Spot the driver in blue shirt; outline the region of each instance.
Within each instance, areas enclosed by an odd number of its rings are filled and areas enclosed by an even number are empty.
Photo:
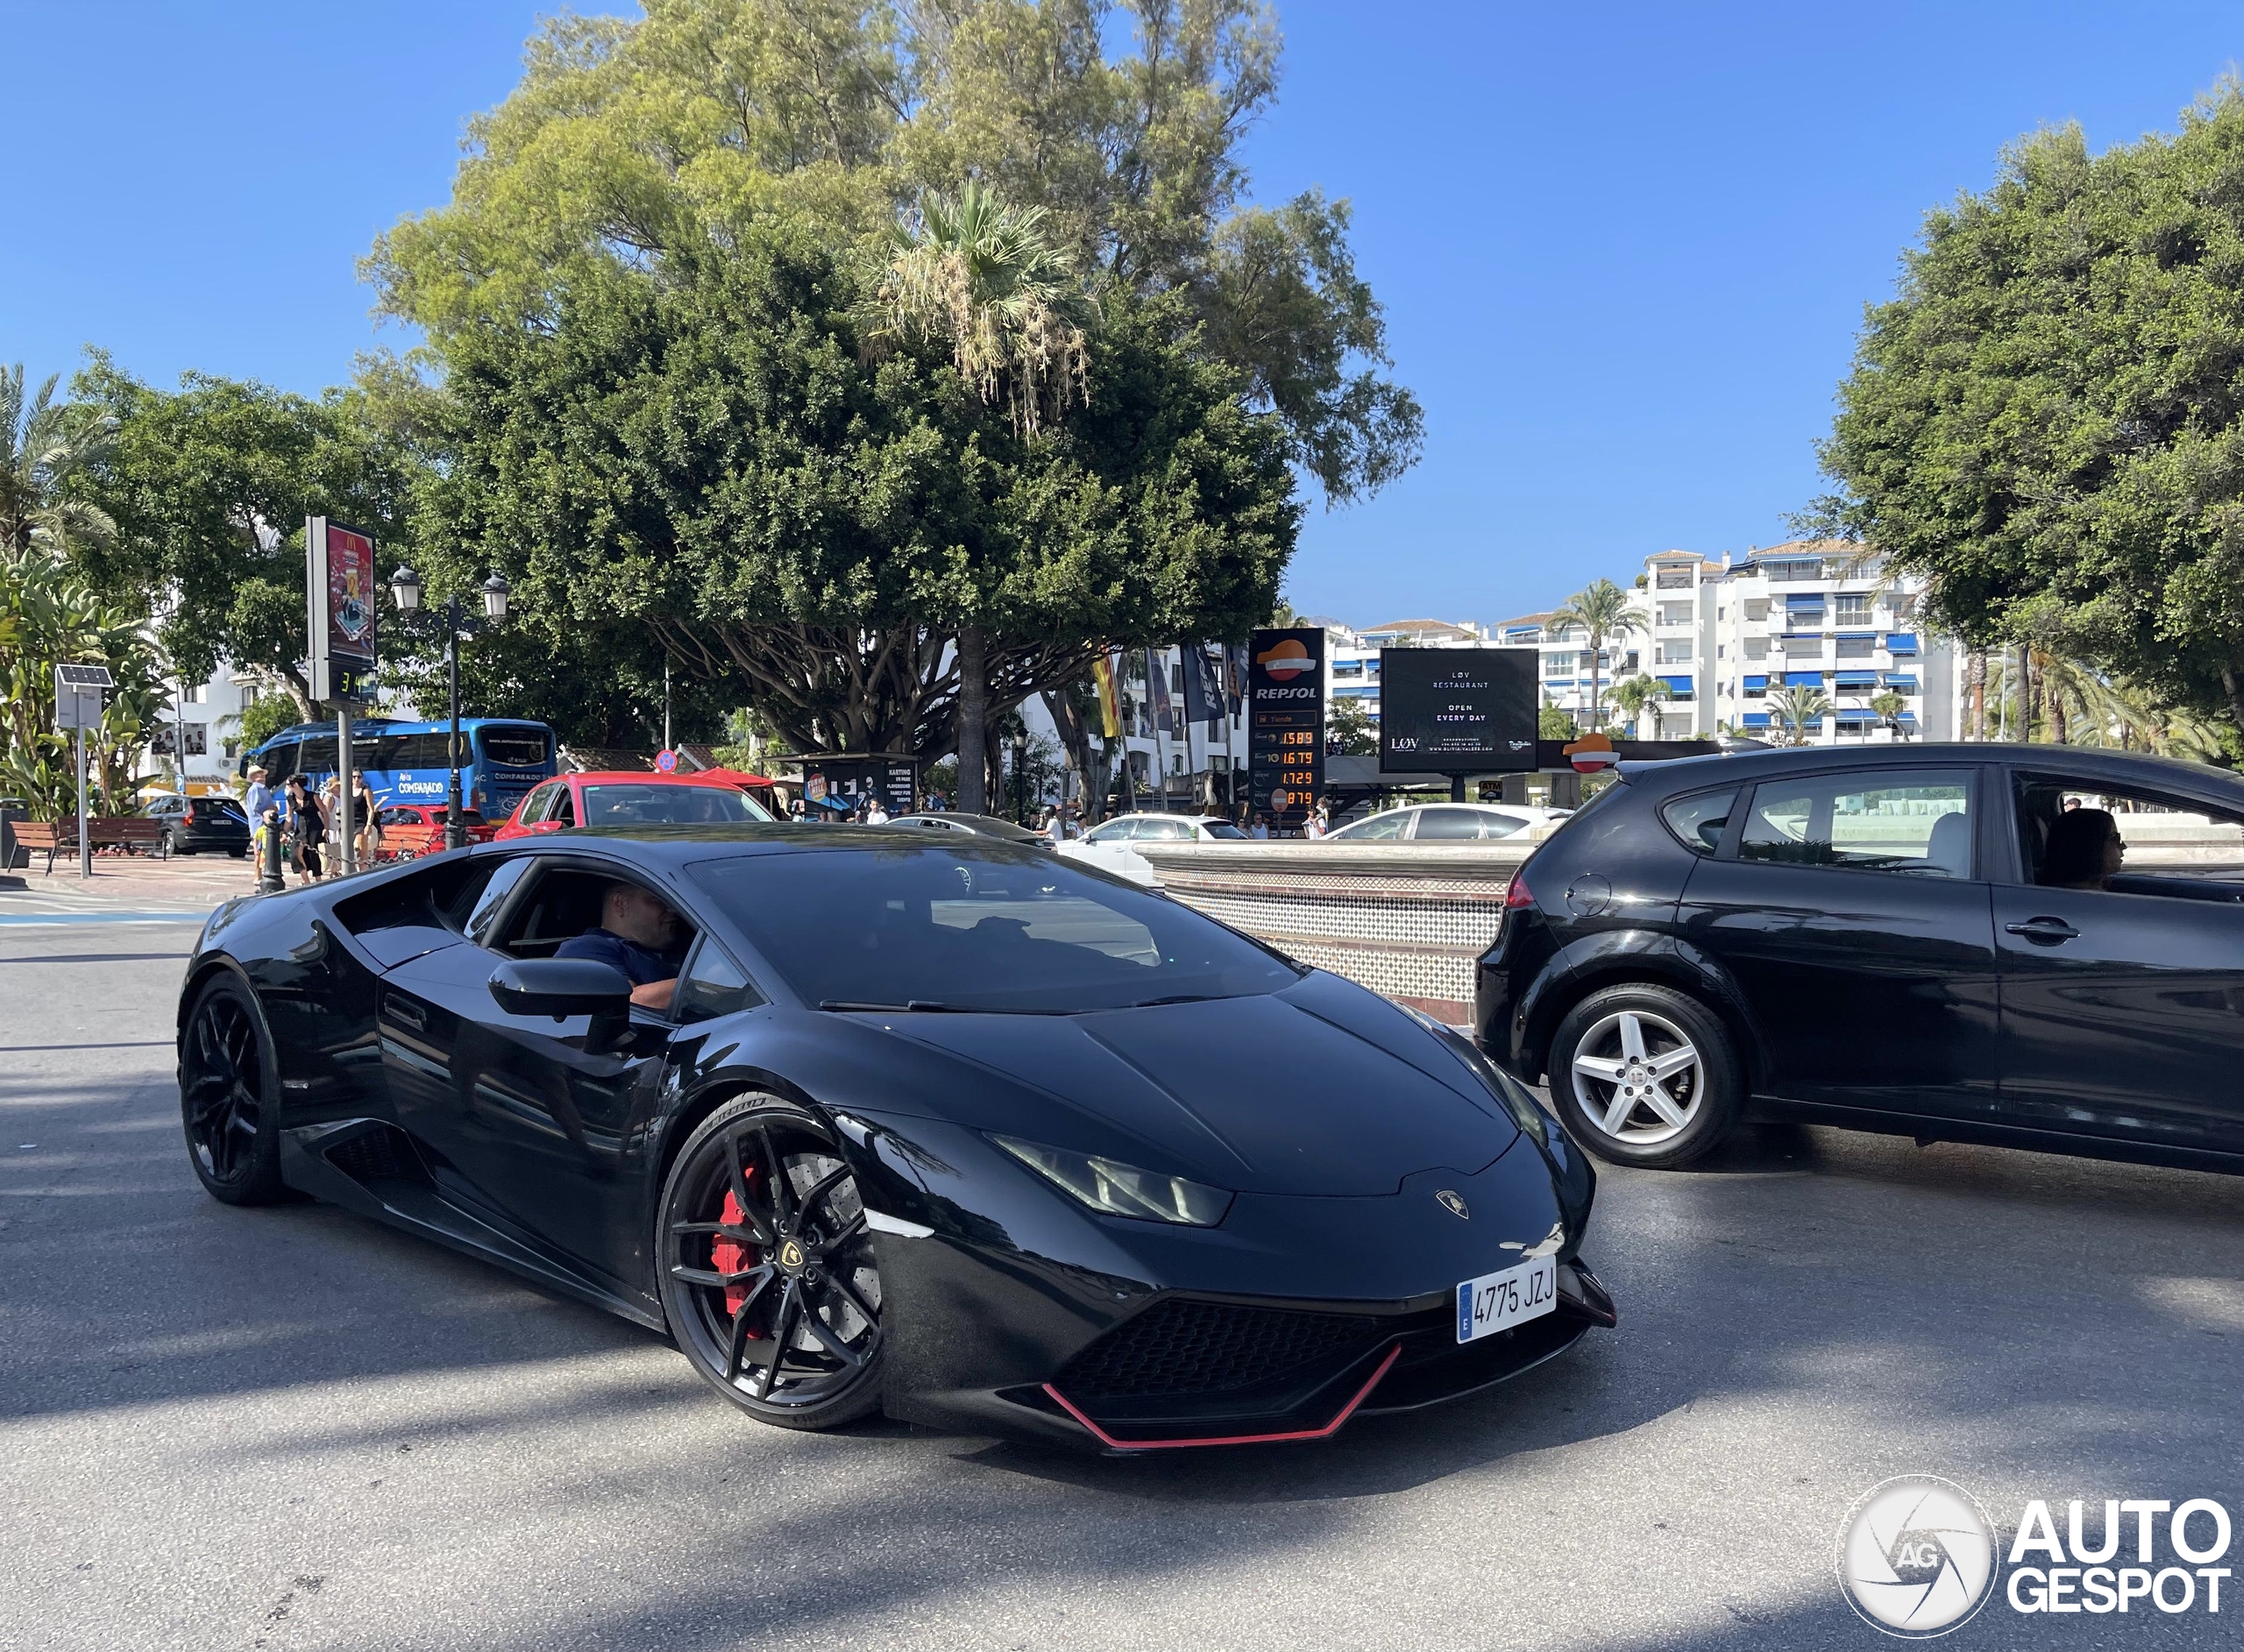
[[[618,882],[611,883],[604,896],[600,925],[561,944],[554,956],[606,962],[621,970],[632,983],[631,1003],[662,1013],[670,1009],[678,970],[682,925],[677,912],[658,897],[633,884]]]

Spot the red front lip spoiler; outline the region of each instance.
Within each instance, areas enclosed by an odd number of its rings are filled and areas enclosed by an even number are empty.
[[[1367,1381],[1327,1423],[1317,1429],[1275,1433],[1163,1440],[1121,1440],[1111,1435],[1049,1383],[1042,1385],[1044,1392],[1106,1448],[1119,1451],[1139,1451],[1328,1439],[1344,1425],[1374,1390],[1400,1355],[1401,1343],[1395,1344]]]

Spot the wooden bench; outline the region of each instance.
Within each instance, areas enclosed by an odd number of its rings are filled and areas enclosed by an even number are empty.
[[[98,817],[88,820],[88,838],[92,847],[119,847],[125,851],[164,849],[169,858],[160,821],[139,817]],[[78,841],[77,822],[74,819],[53,823],[12,820],[9,824],[16,844],[29,852],[45,851],[47,856],[46,875],[51,876],[57,853],[75,853]]]

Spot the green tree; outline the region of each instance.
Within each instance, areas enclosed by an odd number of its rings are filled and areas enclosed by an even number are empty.
[[[145,610],[96,585],[81,568],[40,543],[21,550],[0,550],[0,791],[24,798],[37,818],[53,820],[75,810],[74,740],[53,725],[54,667],[59,663],[97,663],[108,666],[116,685],[105,694],[102,722],[87,734],[87,755],[95,780],[94,806],[103,812],[127,812],[136,806],[136,758],[148,728],[158,720],[164,694],[164,663],[152,639]]]
[[[1643,613],[1632,606],[1630,593],[1608,578],[1601,578],[1577,593],[1552,614],[1549,626],[1578,627],[1587,634],[1589,663],[1592,675],[1592,697],[1588,722],[1594,730],[1604,727],[1601,704],[1601,654],[1605,644],[1643,628]]]
[[[1786,731],[1786,743],[1794,747],[1807,744],[1810,727],[1818,725],[1832,710],[1831,701],[1821,688],[1802,685],[1791,685],[1770,691],[1765,702],[1778,725]]]
[[[1907,708],[1907,698],[1899,693],[1889,690],[1874,696],[1870,702],[1870,707],[1878,716],[1898,732],[1900,727],[1899,720]]]
[[[2235,182],[2244,161],[2244,98],[2232,80],[2184,115],[2181,131],[2091,154],[2077,126],[2040,131],[2008,149],[1994,188],[1928,215],[1894,301],[1871,308],[1822,462],[1840,487],[1814,517],[1874,543],[1895,565],[1928,576],[1934,617],[1976,648],[2020,644],[2139,680],[2172,705],[2226,716],[2244,731],[2244,387],[2232,365],[2244,355],[2244,223]]]
[[[1361,698],[1351,696],[1334,698],[1327,709],[1326,727],[1328,746],[1336,741],[1339,754],[1354,756],[1375,755],[1379,749],[1379,732]]]
[[[1642,720],[1646,709],[1669,695],[1670,691],[1666,684],[1656,677],[1642,673],[1635,677],[1616,684],[1612,691],[1612,702],[1616,709],[1629,720],[1638,736],[1642,738]]]
[[[1549,741],[1573,741],[1580,732],[1574,716],[1546,699],[1538,712],[1538,739]]]
[[[137,589],[162,615],[158,632],[176,671],[189,681],[208,677],[221,659],[262,670],[285,688],[305,719],[314,709],[300,664],[307,652],[302,525],[307,515],[325,514],[373,534],[388,552],[397,549],[415,471],[412,457],[366,415],[365,390],[337,390],[317,401],[258,384],[189,372],[174,393],[139,382],[97,351],[73,386],[82,404],[103,410],[113,436],[76,480],[84,495],[115,521],[117,532],[81,553],[95,579],[104,587]]]
[[[1253,0],[1138,0],[1133,50],[1097,0],[941,0],[906,7],[821,0],[650,0],[643,23],[561,18],[530,44],[524,79],[504,106],[475,122],[450,205],[397,225],[369,259],[388,309],[424,327],[461,410],[452,429],[467,486],[441,478],[422,517],[440,561],[504,521],[512,540],[488,553],[559,565],[579,549],[544,547],[584,497],[549,513],[516,483],[534,464],[520,446],[534,428],[580,439],[544,468],[593,470],[628,495],[593,536],[615,549],[586,590],[558,580],[531,595],[552,605],[520,635],[626,649],[620,627],[649,628],[683,663],[824,748],[867,738],[951,738],[961,626],[987,631],[988,717],[1075,673],[1094,648],[1242,633],[1290,550],[1298,512],[1285,485],[1291,462],[1338,502],[1381,486],[1416,457],[1421,419],[1407,392],[1388,381],[1383,317],[1347,252],[1346,204],[1307,195],[1282,209],[1246,209],[1239,146],[1275,89],[1276,31]],[[867,325],[860,259],[890,250],[899,211],[929,195],[962,205],[969,188],[1042,219],[1047,245],[1097,280],[1104,320],[1075,365],[1080,407],[1046,450],[1025,457],[1026,420],[998,430],[955,344]],[[858,358],[884,415],[856,429],[863,399],[820,403],[787,440],[855,467],[877,453],[897,466],[840,518],[829,493],[797,503],[770,496],[777,473],[746,477],[721,500],[688,463],[623,484],[617,456],[690,450],[769,411],[762,365],[832,345]],[[797,330],[765,337],[713,311],[686,327],[678,294],[707,296],[730,263],[743,289],[763,279],[773,242],[792,236],[832,259],[810,289],[751,310]],[[663,345],[691,358],[630,363],[628,375],[695,382],[671,429],[607,423],[643,415],[594,313],[664,313]],[[660,624],[639,561],[681,547],[702,563],[693,624]],[[777,586],[758,542],[789,520],[861,544]],[[770,504],[729,571],[707,533],[752,495]],[[572,408],[531,407],[531,379],[559,388],[552,358],[527,373],[538,351],[579,356]],[[481,516],[488,479],[503,472],[517,507]],[[838,377],[821,365],[811,389],[837,394]]]

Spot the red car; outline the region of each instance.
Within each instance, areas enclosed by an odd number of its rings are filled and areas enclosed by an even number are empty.
[[[668,774],[646,770],[576,773],[543,783],[529,793],[494,836],[504,840],[576,826],[631,826],[655,824],[744,824],[774,818],[733,783],[700,774]]]
[[[382,860],[407,861],[442,851],[445,847],[445,805],[405,804],[385,805],[376,814],[381,834],[380,854]],[[491,841],[500,830],[474,810],[462,809],[461,815],[471,844]]]

